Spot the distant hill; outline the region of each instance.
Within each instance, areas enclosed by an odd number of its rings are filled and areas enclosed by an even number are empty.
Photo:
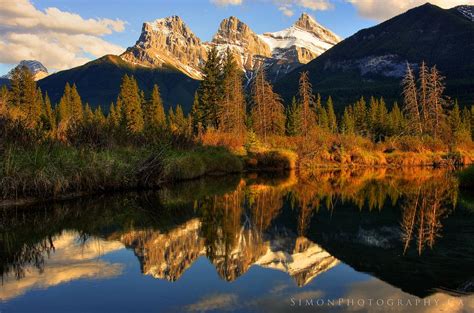
[[[179,103],[184,107],[185,111],[189,111],[192,104],[194,93],[198,86],[199,82],[189,77],[172,67],[150,68],[133,64],[122,60],[119,56],[108,55],[101,58],[78,67],[55,73],[39,81],[38,84],[44,92],[47,91],[53,103],[57,103],[62,95],[66,83],[75,83],[82,98],[83,102],[87,102],[92,106],[96,106],[101,105],[103,109],[107,110],[111,101],[115,102],[118,94],[122,77],[126,74],[133,75],[136,79],[140,88],[144,90],[147,95],[151,92],[154,84],[158,84],[160,88],[161,93],[166,109]]]
[[[457,98],[464,104],[474,104],[474,23],[472,18],[473,6],[458,7],[446,10],[428,3],[408,11],[376,26],[362,30],[333,47],[314,60],[286,75],[276,83],[276,90],[288,101],[297,91],[298,79],[301,71],[309,71],[314,91],[319,92],[324,96],[332,95],[340,107],[363,95],[383,96],[391,100],[398,100],[400,92],[400,81],[405,72],[407,61],[415,66],[424,60],[429,66],[436,65],[443,75],[447,76],[447,94]]]

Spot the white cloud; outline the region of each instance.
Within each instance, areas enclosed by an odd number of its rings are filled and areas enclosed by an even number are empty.
[[[243,1],[244,0],[211,0],[211,2],[215,4],[220,6],[235,5],[241,5]]]
[[[284,15],[288,16],[292,16],[294,13],[294,8],[297,7],[316,11],[317,10],[327,10],[332,8],[333,4],[328,0],[270,0]],[[233,5],[239,5],[243,4],[244,0],[209,0],[213,3],[220,6]],[[258,0],[264,2],[268,2],[269,0]]]
[[[15,1],[8,1],[0,6],[0,63],[14,64],[24,59],[34,59],[40,61],[49,69],[58,70],[80,65],[90,60],[90,57],[99,57],[109,53],[117,54],[123,51],[124,49],[101,38],[102,36],[123,31],[125,27],[125,21],[104,18],[90,19],[85,19],[78,14],[62,11],[56,8],[48,8],[42,11],[34,7],[30,0],[17,0]]]
[[[354,5],[361,16],[377,20],[384,20],[390,18],[406,11],[414,7],[422,5],[428,1],[426,0],[353,0],[345,0]],[[445,8],[449,8],[463,4],[474,4],[474,0],[430,0],[430,3]]]

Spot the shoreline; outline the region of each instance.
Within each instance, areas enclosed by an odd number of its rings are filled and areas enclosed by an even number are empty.
[[[423,169],[449,169],[453,170],[474,164],[473,159],[463,159],[471,162],[458,164],[448,162],[438,163],[401,164],[393,163],[378,164],[336,163],[330,162],[322,163],[313,163],[310,171],[301,169],[301,165],[294,159],[290,161],[284,158],[282,154],[273,150],[253,155],[239,156],[226,150],[223,158],[229,157],[233,158],[233,167],[216,167],[220,162],[219,158],[212,157],[208,159],[203,170],[195,172],[185,177],[179,175],[190,168],[185,167],[179,168],[180,161],[168,166],[168,170],[174,170],[167,174],[162,172],[160,178],[154,177],[152,181],[145,183],[136,176],[137,173],[133,173],[135,177],[127,177],[130,179],[121,181],[119,185],[101,186],[88,186],[86,190],[72,190],[49,195],[44,197],[38,196],[39,190],[30,189],[27,194],[20,196],[0,199],[0,208],[21,207],[32,206],[40,204],[75,200],[95,196],[99,196],[116,193],[157,190],[173,184],[199,180],[211,177],[222,177],[236,175],[243,175],[255,173],[275,173],[294,172],[299,178],[310,179],[319,171],[335,171],[346,170],[350,171],[363,170],[372,170]],[[182,158],[187,158],[195,152],[181,153]],[[271,159],[267,156],[271,154]],[[288,152],[284,153],[288,156]]]

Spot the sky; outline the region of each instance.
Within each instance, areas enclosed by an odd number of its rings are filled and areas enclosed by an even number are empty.
[[[424,4],[427,0],[73,0],[0,0],[0,75],[4,74],[22,60],[31,59],[40,61],[52,72],[78,66],[107,54],[119,54],[135,43],[139,36],[143,22],[174,15],[180,16],[196,35],[204,41],[211,40],[218,27],[221,20],[230,16],[236,16],[248,25],[257,33],[271,32],[281,30],[293,24],[303,12],[310,14],[320,23],[345,39],[361,29],[373,26],[418,5]],[[474,0],[431,0],[431,3],[447,8],[462,4],[474,4]]]

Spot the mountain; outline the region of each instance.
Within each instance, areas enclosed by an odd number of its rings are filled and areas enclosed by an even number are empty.
[[[9,71],[9,73],[0,77],[2,79],[11,79],[11,76],[14,70],[18,68],[25,67],[32,73],[36,81],[37,80],[41,79],[49,75],[47,68],[40,62],[35,60],[22,60],[16,67]]]
[[[135,230],[120,235],[119,240],[127,247],[133,250],[140,262],[142,272],[155,278],[171,281],[177,281],[184,273],[189,268],[201,257],[208,257],[210,262],[214,265],[219,276],[226,281],[233,281],[247,272],[252,266],[256,265],[285,272],[293,278],[298,286],[305,286],[317,276],[339,264],[338,260],[312,241],[302,236],[298,237],[290,231],[273,229],[267,234],[262,235],[247,229],[242,229],[235,240],[235,245],[231,247],[226,246],[224,242],[216,242],[214,254],[210,255],[206,249],[206,240],[202,235],[202,224],[200,220],[195,218],[165,232],[149,230]]]
[[[127,49],[120,57],[125,61],[149,67],[173,66],[192,78],[202,79],[202,73],[201,69],[206,60],[208,50],[215,46],[221,55],[230,50],[249,79],[253,72],[263,63],[268,70],[268,74],[272,80],[283,74],[313,59],[340,41],[339,37],[319,24],[307,14],[303,14],[292,27],[279,32],[258,35],[247,25],[234,16],[222,20],[216,33],[210,42],[202,42],[178,16],[173,16],[144,23],[140,37],[134,46]]]
[[[289,71],[307,62],[320,54],[338,41],[338,37],[320,25],[307,14],[303,14],[293,26],[281,32],[258,35],[244,23],[235,17],[229,17],[221,22],[218,30],[210,42],[202,42],[177,15],[144,23],[140,37],[135,44],[119,56],[108,55],[78,67],[53,74],[38,82],[43,91],[47,91],[53,102],[58,102],[62,94],[66,83],[75,83],[83,100],[94,106],[103,105],[105,110],[111,101],[115,101],[118,94],[121,79],[124,74],[134,75],[142,89],[149,93],[155,83],[159,85],[166,108],[180,103],[187,112],[191,107],[194,93],[202,76],[201,69],[206,60],[208,50],[214,45],[222,55],[228,48],[234,55],[237,62],[250,80],[255,69],[262,64],[267,68],[270,78],[274,80]]]
[[[111,101],[115,102],[119,91],[122,77],[126,74],[133,75],[136,79],[140,88],[144,90],[147,94],[151,92],[154,84],[158,84],[166,109],[179,103],[185,105],[184,109],[189,110],[191,105],[194,93],[198,86],[198,81],[195,80],[184,74],[178,69],[168,65],[157,68],[146,67],[126,62],[117,56],[111,55],[107,55],[97,60],[90,62],[78,67],[55,73],[39,81],[38,84],[43,91],[47,91],[53,103],[57,103],[61,98],[66,83],[75,84],[84,102],[87,102],[93,106],[102,105],[103,109],[107,110]]]
[[[202,77],[200,70],[206,55],[206,50],[201,41],[186,25],[178,15],[150,22],[144,22],[140,37],[134,46],[127,49],[120,57],[124,60],[136,64],[154,68],[173,66],[192,78],[198,79]]]
[[[303,71],[308,71],[315,92],[319,92],[324,96],[332,95],[338,105],[344,105],[363,95],[383,96],[391,100],[398,100],[400,92],[400,81],[405,72],[407,61],[416,69],[418,64],[424,60],[430,66],[437,65],[438,69],[447,77],[447,94],[458,97],[461,103],[470,104],[474,103],[474,24],[472,20],[472,6],[464,6],[446,10],[427,3],[371,28],[361,30],[338,44],[307,64],[291,72],[276,83],[276,90],[287,100],[291,99],[297,89],[299,74]]]

